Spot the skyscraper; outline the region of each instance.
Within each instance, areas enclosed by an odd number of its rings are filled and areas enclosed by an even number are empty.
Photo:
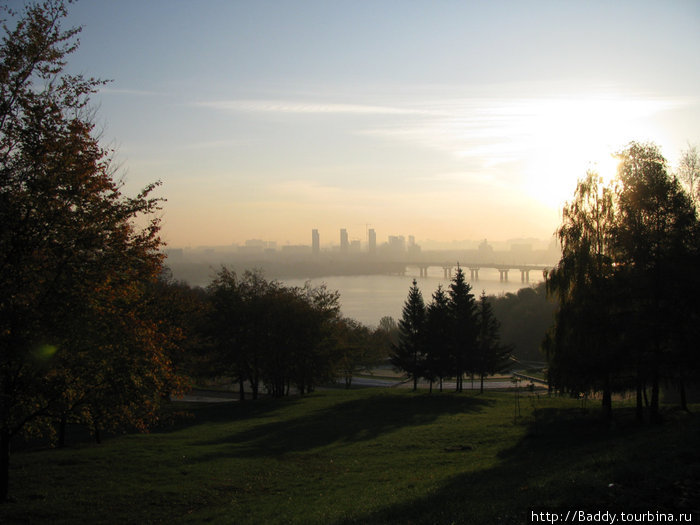
[[[347,253],[349,250],[349,242],[347,230],[343,228],[343,229],[340,230],[340,252],[343,253]]]
[[[376,253],[376,234],[374,229],[369,229],[368,232],[368,251],[371,255]]]
[[[313,229],[312,232],[312,254],[317,256],[320,252],[320,237],[319,233],[317,229]]]

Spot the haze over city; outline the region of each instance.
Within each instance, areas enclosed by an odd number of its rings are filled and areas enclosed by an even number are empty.
[[[610,155],[632,140],[657,142],[673,167],[687,143],[700,143],[700,67],[700,5],[696,2],[450,2],[152,2],[95,0],[72,5],[68,23],[82,25],[81,46],[71,59],[70,70],[113,80],[96,95],[105,143],[113,143],[126,178],[127,194],[161,179],[160,194],[168,199],[163,212],[163,237],[171,247],[240,244],[249,239],[275,240],[278,244],[310,244],[310,230],[321,227],[327,240],[346,227],[351,237],[364,239],[367,223],[383,234],[414,235],[417,240],[550,238],[559,223],[561,208],[588,167],[610,174],[616,168]]]

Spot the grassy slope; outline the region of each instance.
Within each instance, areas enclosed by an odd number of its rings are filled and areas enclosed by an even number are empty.
[[[12,457],[11,488],[15,501],[0,506],[0,522],[109,523],[137,522],[308,523],[525,523],[529,509],[580,508],[595,510],[617,507],[623,510],[691,510],[700,477],[700,418],[670,410],[662,428],[638,427],[627,409],[617,409],[615,426],[600,425],[594,410],[584,415],[575,401],[559,399],[522,400],[522,417],[514,424],[512,393],[430,395],[383,389],[325,391],[303,398],[193,407],[194,418],[173,429],[146,435],[127,435],[111,439],[101,446],[85,444],[64,449],[17,453]]]

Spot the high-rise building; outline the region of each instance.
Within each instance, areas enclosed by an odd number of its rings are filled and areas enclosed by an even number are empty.
[[[343,229],[340,230],[340,252],[343,253],[347,253],[349,250],[349,242],[347,230],[343,228]]]
[[[312,232],[312,254],[317,256],[320,252],[320,237],[319,233],[317,229],[313,229]]]
[[[374,229],[369,229],[368,232],[368,250],[370,254],[375,254],[376,252],[376,234]]]
[[[397,254],[401,254],[406,252],[406,241],[404,236],[389,236],[388,241],[388,249],[393,253]]]

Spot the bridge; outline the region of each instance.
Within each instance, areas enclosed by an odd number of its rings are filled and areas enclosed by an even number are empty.
[[[474,282],[479,281],[479,270],[483,268],[495,269],[499,271],[500,282],[509,282],[509,271],[520,271],[521,283],[529,283],[530,279],[530,272],[535,271],[542,272],[544,277],[552,267],[548,266],[525,264],[521,265],[517,264],[483,263],[469,263],[465,264],[457,263],[456,264],[436,261],[428,262],[421,261],[404,263],[406,267],[417,267],[419,270],[420,277],[427,277],[429,268],[434,267],[442,268],[445,279],[451,279],[453,271],[456,267],[464,268],[465,274],[468,267],[470,274],[469,281]]]

